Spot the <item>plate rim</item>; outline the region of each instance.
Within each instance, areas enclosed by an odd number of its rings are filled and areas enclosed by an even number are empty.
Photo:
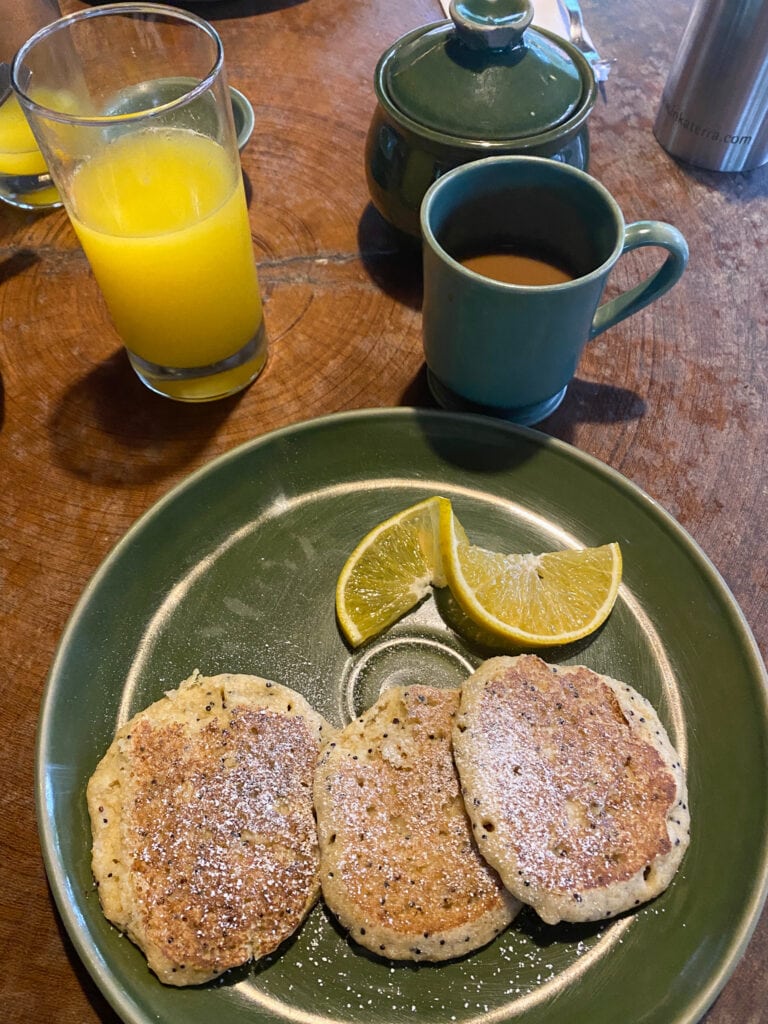
[[[54,855],[56,831],[47,813],[46,763],[44,759],[58,694],[58,673],[70,640],[92,595],[120,555],[148,521],[209,473],[257,448],[325,426],[378,419],[403,420],[418,429],[420,421],[472,423],[483,429],[524,437],[536,445],[574,461],[607,480],[658,518],[677,544],[688,550],[729,611],[745,657],[762,687],[762,698],[768,721],[768,671],[748,621],[723,576],[695,538],[660,503],[629,478],[595,456],[570,443],[532,428],[499,420],[480,414],[402,406],[345,410],[287,424],[247,440],[211,458],[173,484],[140,514],[107,552],[89,578],[71,610],[58,639],[40,699],[34,754],[34,796],[40,846],[50,889],[69,940],[107,1002],[126,1024],[150,1024],[150,1019],[116,983],[112,972],[79,918],[73,900],[67,897],[67,873]],[[743,914],[721,959],[720,969],[700,988],[698,996],[668,1024],[694,1024],[711,1007],[736,968],[756,928],[768,898],[768,844],[764,844],[761,855],[761,870],[748,903],[749,913]]]

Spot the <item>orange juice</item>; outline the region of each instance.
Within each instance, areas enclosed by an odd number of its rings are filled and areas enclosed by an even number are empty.
[[[12,203],[24,206],[47,206],[60,202],[59,194],[53,186],[26,193],[20,193],[11,189],[4,180],[4,175],[33,175],[47,173],[46,164],[22,109],[15,95],[10,95],[0,107],[0,193]]]
[[[216,382],[217,394],[232,391],[257,373],[266,358],[262,324],[262,308],[242,178],[239,167],[216,141],[186,129],[147,128],[117,136],[77,170],[71,185],[71,219],[101,289],[115,325],[129,353],[158,370],[206,368],[223,376]],[[156,388],[174,396],[194,399],[211,397],[201,376],[200,382]],[[245,367],[218,366],[256,339],[255,355]]]

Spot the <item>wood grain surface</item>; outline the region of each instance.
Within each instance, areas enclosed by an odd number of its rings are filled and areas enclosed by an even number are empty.
[[[257,128],[242,156],[271,344],[269,364],[256,384],[236,398],[200,406],[183,406],[152,395],[133,376],[65,213],[31,214],[0,204],[0,658],[4,716],[0,764],[2,774],[0,946],[5,964],[0,982],[0,1018],[14,1024],[115,1024],[116,1019],[80,963],[53,908],[39,851],[33,801],[34,742],[39,703],[55,647],[76,600],[100,562],[135,519],[189,472],[257,434],[318,415],[365,407],[433,404],[426,389],[420,333],[420,265],[418,255],[404,252],[368,202],[363,166],[363,144],[374,105],[372,75],[379,54],[403,32],[440,16],[438,0],[227,0],[188,5],[215,23],[223,38],[230,81],[252,100]],[[682,167],[657,145],[651,131],[663,84],[691,5],[688,1],[583,0],[588,23],[604,54],[616,58],[606,94],[591,116],[592,172],[615,194],[628,221],[653,217],[675,223],[688,238],[692,260],[682,282],[661,301],[595,340],[586,350],[564,404],[540,428],[599,458],[655,497],[689,531],[722,573],[750,623],[764,658],[768,649],[768,590],[766,536],[766,451],[768,447],[768,166],[746,174],[720,175]],[[768,1019],[768,918],[765,914],[734,974],[706,1018],[707,1024],[757,1024]],[[610,288],[626,287],[654,257],[639,253],[620,262]],[[64,13],[86,5],[62,2]]]

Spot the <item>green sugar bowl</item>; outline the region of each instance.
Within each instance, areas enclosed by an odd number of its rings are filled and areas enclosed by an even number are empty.
[[[419,212],[422,197],[434,180],[451,168],[486,156],[518,154],[551,158],[587,171],[589,156],[588,118],[598,93],[590,64],[575,46],[550,31],[531,27],[534,12],[530,0],[451,0],[451,19],[422,26],[398,39],[378,60],[374,82],[378,103],[367,135],[365,156],[368,187],[373,205],[392,226],[409,236],[420,237]]]

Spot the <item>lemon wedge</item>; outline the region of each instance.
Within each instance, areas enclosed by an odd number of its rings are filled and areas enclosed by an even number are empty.
[[[358,543],[343,567],[336,584],[336,611],[339,624],[345,637],[352,646],[357,646],[385,629],[418,603],[429,592],[432,585],[444,586],[446,582],[438,542],[440,517],[443,510],[452,511],[449,500],[435,495],[406,509],[377,525]]]
[[[486,550],[471,544],[448,502],[440,509],[439,542],[443,568],[453,597],[466,616],[494,639],[522,647],[534,648],[571,643],[592,633],[605,621],[614,606],[622,574],[622,557],[618,542],[592,548],[560,550],[538,554],[506,554]]]

